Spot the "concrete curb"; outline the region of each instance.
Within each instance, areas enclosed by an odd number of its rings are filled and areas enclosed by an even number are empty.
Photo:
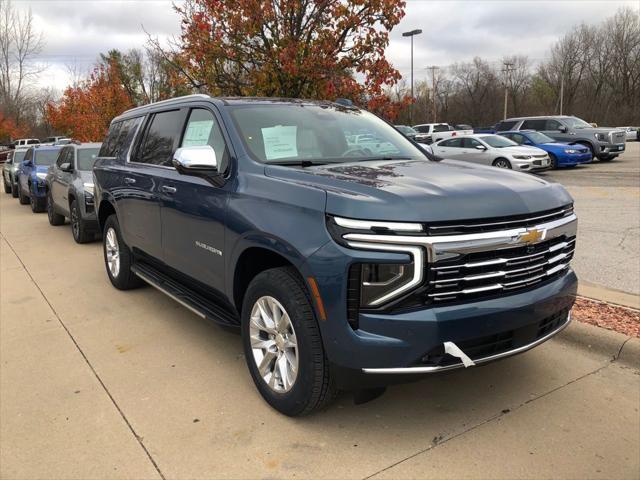
[[[566,329],[557,336],[558,339],[607,357],[626,366],[636,369],[640,369],[640,339],[632,337],[616,332],[599,327],[587,324],[574,320]]]
[[[631,308],[640,310],[640,296],[590,283],[580,280],[578,288],[578,295],[584,297],[609,303]]]

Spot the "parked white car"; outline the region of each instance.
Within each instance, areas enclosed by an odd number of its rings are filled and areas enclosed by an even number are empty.
[[[458,130],[446,123],[428,123],[426,124],[421,124],[413,126],[412,128],[421,134],[426,136],[426,143],[434,143],[447,138],[473,134],[473,130]]]
[[[626,126],[628,127],[615,127],[620,130],[624,130],[625,134],[625,137],[626,141],[631,141],[638,140],[638,127]]]
[[[24,138],[22,139],[18,139],[13,142],[14,149],[15,148],[25,148],[29,146],[41,144],[39,139],[31,138]]]
[[[539,171],[550,167],[550,160],[547,152],[538,148],[529,146],[522,146],[502,136],[490,134],[477,134],[441,140],[432,146],[434,154],[445,159],[458,160],[487,165],[491,165],[501,168],[507,168],[522,171]]]

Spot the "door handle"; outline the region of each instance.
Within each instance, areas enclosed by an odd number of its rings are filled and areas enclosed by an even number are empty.
[[[133,178],[127,177],[124,178],[124,183],[127,184],[135,184],[136,182],[137,181]]]
[[[165,185],[161,187],[161,191],[165,193],[172,194],[176,193],[177,189],[174,187]]]

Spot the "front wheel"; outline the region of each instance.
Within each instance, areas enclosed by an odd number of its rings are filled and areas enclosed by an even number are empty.
[[[494,161],[492,165],[499,168],[511,169],[512,167],[510,162],[506,159],[502,158],[499,158]]]
[[[31,193],[29,200],[32,212],[35,213],[40,213],[44,211],[43,200],[35,195],[36,194]]]
[[[48,218],[50,225],[54,226],[58,226],[64,224],[65,218],[64,216],[55,212],[54,202],[50,191],[47,196],[47,210]]]
[[[549,154],[551,166],[551,169],[557,169],[558,167],[558,161],[557,157],[553,154]]]
[[[18,185],[18,194],[19,202],[21,205],[25,205],[29,204],[29,197],[23,194],[22,188],[19,182]]]
[[[76,242],[80,244],[87,243],[93,239],[93,235],[89,232],[87,230],[85,222],[82,219],[77,200],[73,200],[70,209],[70,220],[72,231],[73,237]]]
[[[246,361],[253,380],[263,398],[275,409],[288,416],[306,415],[323,407],[334,398],[335,388],[331,380],[328,361],[325,355],[319,328],[307,289],[302,280],[293,268],[284,267],[267,270],[261,273],[252,280],[244,298],[242,310],[242,339]]]
[[[11,190],[11,185],[6,182],[6,177],[4,180],[4,192],[8,194],[11,193],[12,189]]]
[[[144,282],[132,272],[131,268],[133,264],[133,256],[129,248],[124,242],[122,238],[118,221],[116,215],[114,214],[107,218],[104,228],[103,245],[104,260],[108,276],[113,286],[121,290],[127,290],[139,287]]]

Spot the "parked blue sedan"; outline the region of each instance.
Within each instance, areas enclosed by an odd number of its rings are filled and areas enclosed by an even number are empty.
[[[36,145],[28,150],[18,168],[17,177],[18,196],[20,204],[25,204],[30,203],[32,211],[35,213],[44,212],[46,205],[46,187],[45,180],[49,166],[56,162],[61,146],[44,146]]]
[[[552,164],[552,168],[565,167],[574,167],[579,164],[590,163],[592,160],[592,154],[588,147],[578,144],[559,143],[550,137],[542,133],[535,131],[514,131],[500,132],[499,134],[508,138],[521,145],[534,146],[548,152]]]

